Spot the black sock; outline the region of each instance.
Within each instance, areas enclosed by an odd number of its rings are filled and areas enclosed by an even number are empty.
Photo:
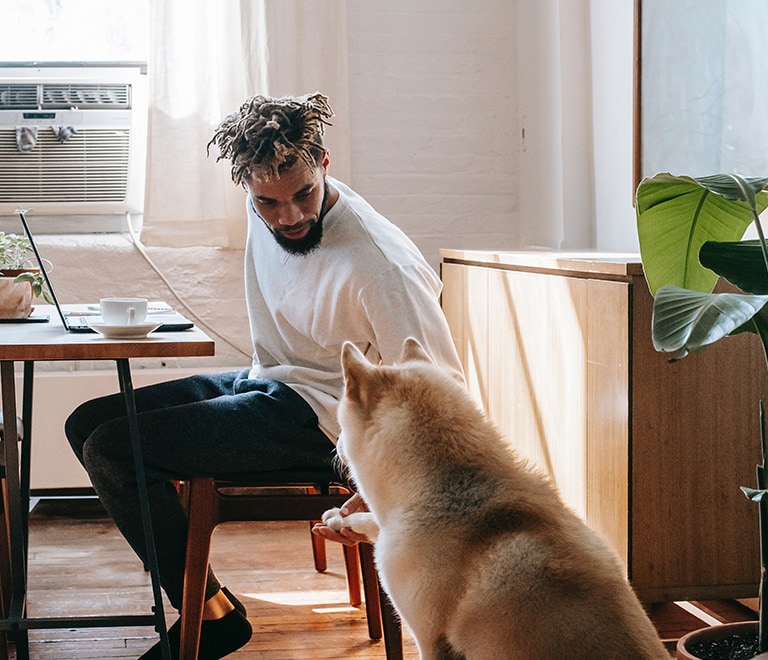
[[[247,616],[246,607],[229,591],[227,587],[222,586],[221,590],[237,611],[241,613],[243,616]]]
[[[239,611],[233,610],[220,619],[210,620],[203,620],[202,624],[198,660],[217,660],[235,651],[245,645],[250,639],[252,635],[251,625]],[[180,620],[177,620],[168,631],[172,659],[177,660],[179,656],[180,638]],[[159,641],[145,653],[139,660],[160,660],[162,656],[161,645]]]

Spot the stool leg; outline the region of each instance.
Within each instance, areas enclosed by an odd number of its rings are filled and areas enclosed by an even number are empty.
[[[360,543],[358,545],[366,599],[366,605],[369,633],[370,638],[376,640],[381,639],[383,633],[387,660],[403,660],[402,629],[399,617],[387,594],[381,586],[375,567],[373,556],[373,549],[370,544]]]
[[[370,639],[374,640],[378,640],[382,638],[382,623],[379,596],[379,591],[378,578],[374,562],[372,545],[366,543],[358,543],[358,549],[365,596],[366,614]]]
[[[211,535],[218,522],[218,513],[213,479],[195,478],[190,482],[187,490],[189,523],[181,616],[180,643],[180,660],[197,660],[205,594]]]
[[[342,545],[347,581],[347,585],[350,605],[354,607],[358,607],[362,604],[360,577],[360,562],[358,550],[353,546]]]
[[[324,539],[321,537],[312,533],[311,530],[318,521],[310,521],[310,532],[315,570],[319,572],[325,572],[327,569],[327,559],[325,543]]]

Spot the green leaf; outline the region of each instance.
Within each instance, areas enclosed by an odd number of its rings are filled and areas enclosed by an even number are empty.
[[[768,274],[763,256],[760,240],[748,240],[735,242],[707,242],[702,246],[699,257],[702,265],[710,269],[744,291],[757,294],[768,294]]]
[[[743,294],[723,293],[715,294],[698,292],[673,286],[664,286],[658,290],[654,302],[652,324],[652,335],[654,347],[659,351],[676,352],[676,360],[713,343],[735,331],[748,322],[768,303],[768,295],[760,296]]]
[[[699,252],[706,241],[739,241],[754,218],[754,213],[761,213],[768,205],[768,193],[764,190],[768,179],[741,179],[732,175],[716,175],[697,179],[663,173],[641,181],[637,191],[636,215],[641,257],[650,290],[654,296],[661,286],[673,285],[707,293],[712,291],[718,279],[717,274],[701,265],[699,261]]]
[[[49,304],[54,304],[52,299],[46,286],[45,280],[39,271],[35,271],[31,272],[25,272],[18,275],[14,280],[14,282],[29,282],[32,288],[34,298],[41,297]]]

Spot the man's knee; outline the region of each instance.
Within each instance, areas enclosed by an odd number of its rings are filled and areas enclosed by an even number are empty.
[[[119,423],[112,421],[103,424],[96,428],[81,444],[81,462],[93,481],[104,479],[112,479],[120,481],[126,478],[133,478],[135,470],[132,449],[129,436],[120,427]]]
[[[84,446],[100,427],[112,420],[114,414],[108,398],[90,400],[80,404],[67,418],[64,425],[64,431],[69,443],[78,459],[83,463]]]

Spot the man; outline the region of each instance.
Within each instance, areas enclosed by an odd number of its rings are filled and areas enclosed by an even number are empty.
[[[275,99],[254,96],[221,123],[209,145],[219,148],[219,159],[230,159],[232,180],[247,191],[248,236],[245,257],[246,296],[254,351],[251,369],[188,378],[138,389],[136,397],[162,586],[174,608],[181,607],[187,518],[171,480],[329,463],[338,431],[336,408],[343,389],[339,350],[345,340],[354,341],[372,361],[395,362],[405,337],[415,336],[436,361],[461,373],[461,367],[439,304],[440,281],[409,239],[347,186],[327,175],[330,159],[321,139],[333,113],[323,95]],[[103,504],[139,557],[146,557],[127,423],[120,394],[83,403],[67,420],[66,434]],[[199,658],[219,658],[245,645],[252,634],[242,605],[209,571]],[[179,622],[169,632],[174,653],[178,653]],[[158,643],[142,657],[161,657]]]

